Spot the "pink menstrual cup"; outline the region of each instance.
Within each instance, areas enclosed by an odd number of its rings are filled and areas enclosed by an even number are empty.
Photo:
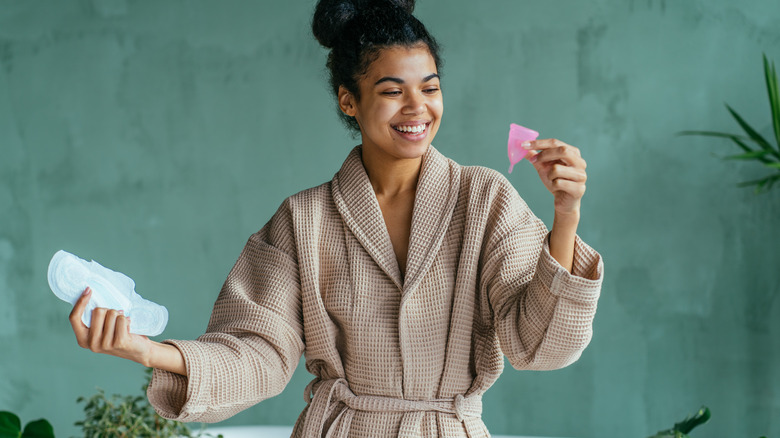
[[[510,127],[508,142],[508,157],[510,162],[509,173],[512,173],[514,165],[523,159],[529,151],[521,147],[521,144],[526,141],[537,140],[539,133],[531,129],[512,123]]]

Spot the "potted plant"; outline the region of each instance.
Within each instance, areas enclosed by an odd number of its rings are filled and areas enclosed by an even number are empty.
[[[763,137],[750,125],[730,106],[726,104],[727,109],[746,135],[726,133],[713,131],[682,131],[680,135],[693,135],[724,138],[733,141],[737,147],[741,149],[741,153],[725,157],[725,159],[736,160],[750,160],[758,162],[763,169],[771,171],[760,178],[740,183],[740,187],[755,186],[756,192],[769,191],[780,179],[780,91],[778,91],[778,80],[774,64],[764,54],[763,58],[765,79],[771,111],[772,124],[775,140],[774,144]]]
[[[85,419],[74,423],[82,429],[84,438],[166,438],[212,436],[199,431],[194,434],[186,424],[160,417],[149,403],[145,396],[146,390],[151,379],[152,369],[148,368],[146,372],[146,381],[142,388],[142,395],[132,395],[122,396],[116,394],[108,397],[102,389],[98,388],[97,393],[88,398],[81,397],[77,398],[77,403],[85,403],[84,411]]]

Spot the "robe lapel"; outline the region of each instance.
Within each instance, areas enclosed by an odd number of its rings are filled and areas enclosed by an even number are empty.
[[[403,288],[404,294],[415,289],[435,260],[449,225],[458,197],[460,182],[460,167],[437,151],[434,147],[430,146],[424,157],[415,197],[406,270]]]
[[[415,198],[405,276],[402,281],[400,272],[379,204],[364,168],[359,146],[352,150],[332,182],[332,194],[337,207],[348,228],[380,267],[404,293],[415,288],[434,261],[442,242],[457,201],[460,182],[460,167],[442,155],[431,145],[424,156]]]
[[[362,163],[360,145],[353,149],[332,181],[332,196],[339,212],[348,228],[378,265],[396,285],[400,290],[403,286],[401,276],[384,219],[377,199]]]

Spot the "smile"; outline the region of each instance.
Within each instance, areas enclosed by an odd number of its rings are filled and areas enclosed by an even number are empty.
[[[393,129],[401,133],[410,134],[419,134],[423,133],[426,129],[429,123],[418,123],[420,124],[409,125],[405,125],[393,126]]]

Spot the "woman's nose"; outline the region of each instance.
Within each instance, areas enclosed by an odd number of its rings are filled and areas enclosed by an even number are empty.
[[[409,93],[405,102],[403,112],[406,114],[419,114],[425,111],[425,101],[423,96],[418,93]]]

